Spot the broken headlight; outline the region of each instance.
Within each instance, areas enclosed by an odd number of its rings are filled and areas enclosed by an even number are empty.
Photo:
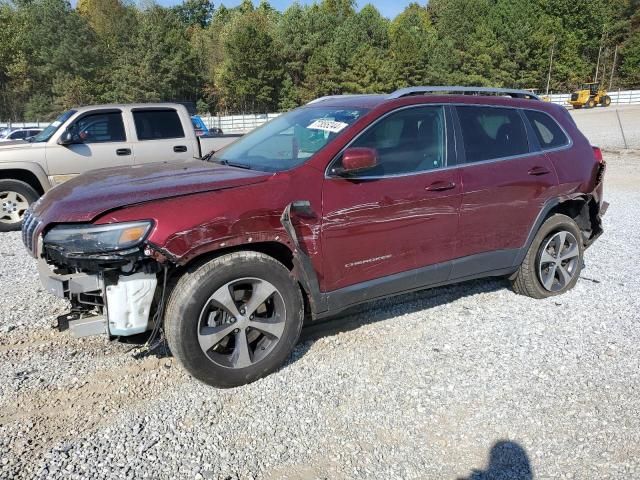
[[[45,245],[54,247],[67,252],[80,253],[96,253],[126,250],[138,246],[146,237],[150,230],[152,225],[151,221],[132,222],[97,225],[60,225],[53,228],[45,235],[44,240]]]

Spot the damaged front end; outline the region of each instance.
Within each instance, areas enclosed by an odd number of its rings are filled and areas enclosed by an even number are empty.
[[[38,231],[31,232],[31,239],[28,230],[33,218],[26,218],[23,229],[23,238],[27,247],[38,260],[38,268],[41,281],[46,290],[55,296],[69,300],[71,304],[71,312],[58,318],[58,326],[60,330],[70,329],[73,335],[79,337],[102,334],[113,336],[128,336],[152,330],[159,319],[154,319],[160,299],[159,279],[166,275],[166,267],[146,251],[143,243],[154,225],[150,221],[97,225],[58,225],[40,235]]]

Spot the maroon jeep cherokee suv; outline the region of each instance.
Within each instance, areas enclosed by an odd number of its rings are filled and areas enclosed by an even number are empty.
[[[172,352],[193,376],[214,386],[229,387],[251,382],[279,368],[295,346],[305,319],[323,319],[355,304],[390,295],[482,277],[509,276],[515,291],[538,299],[565,292],[575,286],[583,266],[583,252],[602,232],[602,180],[605,166],[600,151],[590,145],[563,107],[541,101],[529,92],[465,87],[414,87],[388,95],[326,96],[281,116],[202,161],[169,162],[100,170],[81,175],[48,192],[28,213],[23,226],[23,241],[38,261],[42,280],[48,291],[70,300],[72,312],[59,318],[59,328],[70,328],[76,336],[99,334],[125,336],[163,328]]]

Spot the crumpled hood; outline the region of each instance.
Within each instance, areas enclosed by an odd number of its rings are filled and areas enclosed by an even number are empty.
[[[258,183],[268,178],[273,174],[219,165],[198,160],[186,160],[101,169],[88,172],[78,176],[54,188],[45,194],[33,207],[34,214],[41,220],[43,228],[50,223],[73,222],[87,222],[110,210],[139,203],[179,196],[223,189]]]

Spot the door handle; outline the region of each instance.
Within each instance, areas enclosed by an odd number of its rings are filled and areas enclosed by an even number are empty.
[[[545,175],[551,173],[548,169],[544,167],[537,166],[532,168],[528,171],[529,176],[530,175],[535,176]]]
[[[180,146],[175,146],[173,147],[173,151],[177,153],[187,152],[187,147],[182,145],[178,145]]]
[[[436,191],[436,192],[449,190],[455,188],[456,184],[454,182],[437,181],[426,187],[427,192],[428,191]]]
[[[116,149],[116,154],[119,156],[127,156],[131,154],[131,149],[127,148]]]

